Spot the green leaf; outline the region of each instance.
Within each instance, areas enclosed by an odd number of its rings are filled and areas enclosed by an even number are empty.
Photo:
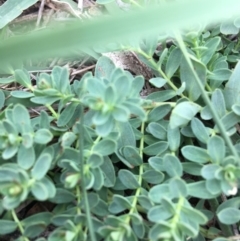
[[[143,162],[143,161],[140,155],[139,154],[139,149],[138,151],[135,147],[129,146],[125,146],[120,149],[120,154],[121,152],[122,158],[123,158],[129,163],[133,166],[138,166],[142,164]]]
[[[27,133],[32,131],[32,130],[29,113],[27,109],[22,105],[18,104],[14,106],[12,114],[13,119],[14,123],[17,128],[17,130],[21,133]]]
[[[161,205],[162,206],[155,206],[151,208],[148,212],[148,219],[153,222],[157,222],[166,220],[170,218],[175,214],[171,212],[165,208],[165,207]]]
[[[68,123],[71,119],[74,114],[75,111],[78,105],[79,104],[74,103],[70,103],[61,113],[57,121],[57,126],[62,127],[68,124]]]
[[[18,150],[17,157],[17,162],[20,167],[27,170],[28,169],[34,164],[35,160],[35,152],[33,147],[26,148],[25,146],[21,145],[20,146]]]
[[[239,61],[236,65],[234,70],[229,80],[225,86],[224,92],[223,93],[225,98],[226,104],[227,109],[231,109],[231,107],[235,104],[240,104],[240,94],[239,96],[240,88],[240,78],[239,80],[240,72],[240,64]]]
[[[215,179],[209,179],[207,180],[206,181],[206,187],[209,192],[214,195],[218,195],[222,192],[221,187],[221,182],[219,180]]]
[[[48,199],[49,198],[48,195],[48,191],[45,186],[41,183],[39,182],[35,182],[31,188],[31,191],[33,195],[36,199],[40,201],[44,201]]]
[[[180,76],[181,82],[186,84],[186,91],[190,99],[190,100],[195,101],[200,97],[201,93],[201,92],[196,81],[192,81],[194,78],[194,76],[189,66],[189,65],[185,59],[183,57],[180,65]],[[200,62],[198,62],[192,59],[193,68],[200,79],[203,86],[205,86],[206,78],[206,67]]]
[[[151,122],[155,122],[162,119],[169,113],[171,109],[171,105],[167,104],[163,104],[165,105],[158,106],[154,108],[149,112],[148,117],[148,121]]]
[[[186,145],[181,150],[183,156],[187,159],[194,162],[199,163],[206,163],[210,161],[210,157],[205,149],[198,147],[194,146]]]
[[[16,154],[18,150],[18,146],[8,146],[2,153],[2,158],[6,160],[11,158]]]
[[[127,170],[126,170],[123,169],[118,172],[118,176],[121,181],[126,188],[131,189],[137,189],[139,186],[139,184],[135,175],[131,172]]]
[[[160,141],[148,146],[143,150],[145,154],[152,156],[156,155],[160,155],[162,153],[166,150],[167,150],[168,146],[168,143],[164,141]]]
[[[189,162],[186,162],[182,163],[182,164],[184,172],[188,173],[192,175],[199,176],[201,176],[201,170],[203,166],[203,165],[197,163]]]
[[[119,159],[126,165],[131,168],[132,166],[124,159],[126,158],[122,158],[122,156],[120,152],[120,150],[122,147],[129,146],[136,147],[136,139],[132,128],[129,122],[123,123],[119,122],[117,125],[117,130],[120,134],[120,136],[117,140],[117,148],[115,152]]]
[[[189,121],[191,121],[196,114],[200,111],[200,106],[192,102],[182,102],[178,104],[177,104],[175,108],[174,108],[170,117],[170,127],[173,128],[185,126],[187,125]]]
[[[150,157],[148,160],[149,163],[151,167],[155,170],[160,172],[165,171],[165,169],[163,163],[163,159],[159,157]]]
[[[180,161],[177,157],[170,154],[166,154],[163,159],[163,166],[165,170],[170,177],[181,177],[183,175],[183,171],[182,166]]]
[[[148,132],[152,134],[155,138],[162,140],[166,140],[167,134],[167,132],[165,128],[161,125],[155,122],[151,122],[148,126],[147,131],[148,129]]]
[[[47,105],[51,105],[55,102],[61,99],[61,97],[57,96],[40,96],[38,97],[33,97],[31,98],[31,102],[38,104]]]
[[[184,180],[176,178],[172,179],[169,183],[169,188],[171,195],[172,198],[174,198],[187,197],[188,193],[187,186]]]
[[[146,99],[149,100],[150,100],[157,102],[164,102],[164,101],[172,99],[175,95],[176,97],[176,92],[173,90],[162,90],[164,91],[159,91],[149,94]]]
[[[63,67],[55,66],[52,71],[51,75],[54,87],[62,93],[66,93],[70,85],[69,84],[69,73],[67,68],[65,67]]]
[[[121,122],[127,122],[130,116],[130,113],[128,109],[122,106],[116,106],[113,111],[112,114],[115,120]]]
[[[77,138],[77,136],[72,132],[65,132],[61,138],[61,146],[64,148],[72,145]]]
[[[222,118],[226,113],[226,106],[223,94],[221,90],[220,89],[216,89],[212,94],[212,99],[211,97],[212,104],[219,117]]]
[[[142,175],[143,179],[149,183],[152,184],[160,184],[164,179],[165,175],[161,172],[153,170],[149,170],[145,171]]]
[[[15,221],[1,219],[0,222],[0,233],[1,235],[5,235],[13,232],[17,229],[17,223],[13,222]]]
[[[59,204],[68,203],[74,201],[76,197],[75,196],[73,193],[65,189],[59,188],[57,188],[56,191],[56,195],[52,198],[50,200],[51,202]]]
[[[98,154],[94,153],[92,154],[88,157],[87,162],[91,168],[95,168],[100,167],[103,163],[103,156],[102,156]]]
[[[115,68],[116,68],[114,64],[111,59],[105,56],[103,56],[98,59],[95,70],[95,75],[97,78],[101,78],[110,79],[110,77]]]
[[[95,145],[93,147],[93,152],[95,152],[103,156],[107,156],[113,153],[116,149],[117,143],[114,141],[110,139],[105,139],[103,140],[102,140]]]
[[[208,142],[209,137],[209,133],[207,129],[204,125],[199,119],[195,118],[193,118],[191,122],[191,127],[192,131],[198,140],[199,140],[203,143],[206,144],[207,140]]]
[[[46,144],[52,140],[53,136],[51,132],[49,130],[45,129],[39,129],[35,134],[34,138],[34,142],[40,144]]]
[[[227,208],[226,208],[222,210],[218,213],[217,212],[217,216],[221,222],[222,223],[229,225],[237,223],[240,219],[240,210],[235,208],[229,207]]]
[[[168,126],[167,135],[168,145],[169,143],[169,149],[174,152],[176,152],[178,149],[180,145],[180,141],[181,137],[180,133],[179,128],[175,127],[177,128],[171,128],[169,124]]]
[[[108,210],[113,214],[117,214],[127,209],[130,209],[131,208],[131,204],[125,197],[115,194],[113,197],[112,203],[109,206]]]
[[[31,81],[29,74],[25,69],[21,70],[22,69],[17,69],[16,71],[15,69],[14,76],[16,82],[17,82],[23,86],[31,89],[32,88]],[[37,2],[36,0],[32,0],[34,3]],[[16,6],[17,8],[21,6]],[[11,0],[7,2],[13,1]],[[1,8],[0,11],[1,13]],[[8,14],[9,16],[9,11]],[[23,0],[22,2],[24,2]],[[25,1],[26,3],[26,0]]]
[[[220,164],[223,160],[225,156],[225,147],[224,140],[220,137],[215,135],[210,138],[207,143],[207,147],[208,153],[210,157],[212,162],[215,163]]]
[[[33,224],[24,228],[24,236],[31,238],[34,238],[40,235],[47,227],[47,225],[43,222],[37,224]]]
[[[38,180],[42,179],[46,174],[50,168],[51,167],[52,157],[50,154],[47,153],[43,153],[45,154],[39,155],[41,156],[37,159],[35,164],[32,170],[31,171],[32,177]]]
[[[155,77],[157,78],[153,78],[148,81],[154,86],[158,88],[159,88],[163,87],[166,83],[167,81],[164,79],[160,77]]]
[[[179,67],[181,62],[182,57],[182,53],[180,49],[178,48],[174,48],[171,52],[168,58],[166,65],[166,69],[165,71],[168,78],[170,79],[174,74]]]
[[[102,165],[100,167],[103,173],[104,177],[104,186],[107,187],[113,187],[116,181],[115,171],[111,160],[109,157],[104,157],[104,161]]]
[[[239,197],[234,197],[232,198],[227,200],[220,204],[217,209],[217,213],[218,213],[226,208],[232,207],[230,208],[235,208],[239,209],[240,205],[240,201]]]
[[[150,200],[154,202],[155,203],[161,203],[161,199],[164,197],[166,197],[171,198],[170,189],[169,191],[169,186],[166,184],[159,184],[161,185],[156,185],[150,189],[149,194],[149,196]]]
[[[34,94],[26,91],[12,91],[11,94],[11,96],[18,98],[29,98],[34,96]]]
[[[206,66],[208,63],[209,62],[216,51],[221,41],[221,38],[219,37],[213,37],[215,38],[210,38],[205,44],[206,49],[203,50],[201,54],[201,60]]]
[[[216,197],[219,195],[213,194],[212,194],[207,190],[206,185],[206,181],[201,181],[197,182],[191,183],[187,185],[188,189],[188,195],[202,199],[211,199]]]

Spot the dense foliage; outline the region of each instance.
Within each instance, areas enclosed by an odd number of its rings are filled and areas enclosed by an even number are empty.
[[[240,127],[240,86],[239,41],[238,37],[239,19],[232,22],[214,25],[210,28],[200,27],[180,33],[176,31],[167,36],[156,34],[145,38],[114,45],[114,49],[134,52],[143,63],[150,68],[153,75],[149,82],[154,92],[143,97],[142,92],[146,87],[146,80],[142,77],[116,67],[112,60],[105,56],[98,58],[95,70],[84,74],[81,79],[69,80],[69,71],[67,67],[55,66],[50,73],[39,73],[34,81],[26,69],[16,69],[11,77],[1,77],[0,104],[1,109],[0,120],[0,236],[19,230],[21,235],[15,241],[28,241],[32,239],[39,241],[82,241],[86,240],[127,241],[141,240],[158,241],[181,241],[185,240],[198,241],[211,240],[220,241],[235,240],[238,236],[238,226],[240,219],[240,200],[238,190],[240,175]],[[27,201],[53,204],[51,209],[20,219],[16,210]],[[39,236],[51,224],[54,228],[46,239]],[[113,50],[113,46],[98,48],[98,53]],[[15,86],[15,90],[8,90],[5,85]],[[29,113],[34,108],[36,115]]]

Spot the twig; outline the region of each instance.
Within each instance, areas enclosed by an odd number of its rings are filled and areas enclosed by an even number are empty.
[[[39,27],[42,16],[43,11],[45,3],[45,0],[41,0],[41,3],[39,8],[37,22],[36,23],[36,27]]]

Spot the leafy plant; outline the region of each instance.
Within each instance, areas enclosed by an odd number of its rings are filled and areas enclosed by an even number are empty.
[[[18,229],[20,233],[18,240],[28,241],[34,238],[39,241],[45,240],[40,234],[51,224],[55,227],[46,240],[53,241],[104,240],[108,241],[123,240],[179,241],[186,240],[234,240],[238,235],[238,230],[235,226],[240,221],[238,188],[240,177],[239,154],[239,82],[240,64],[236,62],[239,57],[238,42],[221,32],[223,24],[216,24],[210,27],[201,26],[193,31],[186,29],[180,32],[175,29],[171,34],[171,39],[157,34],[127,42],[116,43],[114,49],[134,52],[139,60],[149,67],[154,77],[148,80],[117,67],[109,58],[102,56],[97,61],[94,73],[88,72],[83,75],[80,80],[69,81],[69,71],[67,67],[54,66],[50,74],[40,73],[34,82],[26,69],[15,69],[12,77],[0,79],[1,85],[14,83],[22,88],[17,90],[0,89],[0,106],[2,110],[0,117],[0,191],[1,195],[0,210],[0,235],[11,233]],[[26,201],[48,202],[53,204],[53,210],[37,213],[22,219],[17,215],[17,208]],[[140,95],[147,80],[156,91],[144,98]],[[30,116],[28,108],[42,108],[37,116]],[[14,38],[0,46],[10,46],[16,42]],[[109,46],[104,46],[100,52],[109,52]],[[129,1],[134,5],[139,5],[134,1]]]

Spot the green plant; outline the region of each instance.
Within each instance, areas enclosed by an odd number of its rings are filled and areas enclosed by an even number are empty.
[[[34,83],[25,69],[15,69],[12,77],[0,79],[1,84],[17,83],[21,90],[0,90],[0,106],[2,110],[0,117],[0,190],[1,195],[0,210],[0,235],[11,233],[18,229],[21,234],[17,240],[28,241],[33,238],[39,241],[46,240],[38,237],[50,223],[56,227],[48,237],[49,241],[105,240],[110,241],[121,240],[178,241],[189,240],[193,241],[204,240],[226,241],[237,239],[238,231],[234,225],[239,224],[240,219],[238,186],[240,178],[239,147],[239,131],[240,111],[239,86],[240,64],[236,62],[239,57],[239,43],[224,34],[223,25],[217,24],[208,29],[202,26],[195,30],[173,31],[171,35],[171,41],[156,34],[137,40],[115,44],[115,49],[135,52],[139,59],[151,69],[155,76],[148,82],[158,90],[150,94],[144,99],[140,95],[145,83],[143,76],[134,76],[129,72],[116,67],[111,60],[103,56],[98,59],[94,73],[88,72],[79,80],[69,81],[69,73],[67,68],[58,66],[54,67],[50,74],[40,73]],[[35,214],[20,221],[15,210],[26,200],[47,201],[54,204],[54,210]],[[42,108],[37,117],[31,117],[27,108]],[[100,49],[103,53],[109,51],[108,46]]]

